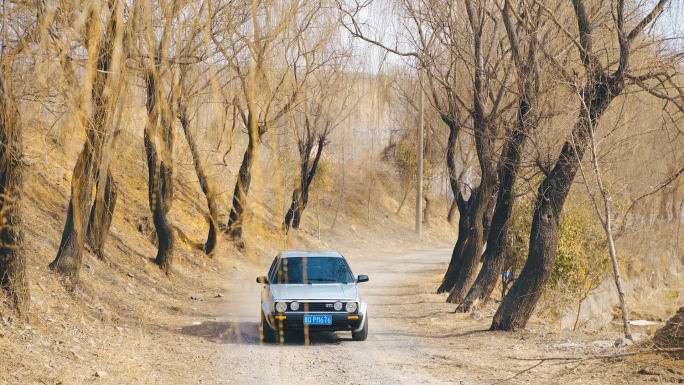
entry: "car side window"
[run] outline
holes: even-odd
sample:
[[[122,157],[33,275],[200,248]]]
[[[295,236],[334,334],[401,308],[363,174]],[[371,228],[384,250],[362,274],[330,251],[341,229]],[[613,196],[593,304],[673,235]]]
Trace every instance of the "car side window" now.
[[[275,275],[276,267],[278,263],[279,258],[280,257],[276,256],[269,270],[268,276],[271,283],[275,281]]]

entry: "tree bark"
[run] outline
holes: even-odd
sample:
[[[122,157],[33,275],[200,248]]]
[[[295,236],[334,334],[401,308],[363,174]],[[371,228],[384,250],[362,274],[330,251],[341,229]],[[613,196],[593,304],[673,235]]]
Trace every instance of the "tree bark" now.
[[[249,111],[248,124],[250,133],[249,137],[248,146],[244,154],[242,162],[239,171],[234,191],[231,211],[229,217],[228,227],[226,231],[234,241],[240,241],[242,237],[242,231],[246,199],[246,195],[249,189],[251,181],[251,174],[257,147],[260,137],[256,122],[252,120],[257,118],[254,116],[252,111]],[[241,242],[238,246],[242,246]]]
[[[50,269],[70,277],[72,285],[77,283],[83,258],[84,231],[89,217],[88,214],[92,197],[92,177],[94,165],[94,147],[98,141],[98,133],[91,132],[77,160],[72,177],[71,188],[71,196],[65,225],[57,256],[49,265]]]
[[[194,167],[202,190],[205,196],[207,202],[209,213],[209,230],[207,239],[204,245],[204,252],[211,257],[218,242],[218,214],[216,202],[213,190],[210,186],[201,161],[199,151],[189,126],[189,121],[186,102],[183,98],[179,103],[179,119],[192,155]]]
[[[456,201],[454,200],[451,205],[448,212],[447,219],[448,223],[452,224],[454,216],[458,208],[457,207]]]
[[[105,34],[99,38],[99,45],[97,51],[97,71],[93,71],[92,94],[93,110],[91,119],[81,118],[82,123],[86,128],[86,141],[75,165],[71,183],[71,197],[65,225],[57,257],[48,265],[51,269],[69,277],[72,285],[77,283],[83,258],[83,248],[93,199],[92,195],[93,180],[103,157],[103,151],[104,139],[108,130],[108,118],[111,113],[111,87],[109,83],[114,45],[114,40],[117,36],[117,24],[120,15],[117,14],[117,7],[113,5]],[[91,13],[89,18],[93,25],[100,15]],[[80,100],[79,104],[83,107],[84,100]],[[82,115],[88,111],[81,111]]]
[[[448,218],[450,222],[453,217],[454,206],[459,212],[458,236],[448,268],[441,284],[437,290],[437,293],[451,292],[458,278],[462,262],[461,258],[465,242],[468,237],[469,221],[468,215],[466,214],[468,202],[464,200],[461,194],[460,183],[460,175],[458,177],[455,160],[455,152],[459,126],[455,121],[443,116],[442,118],[449,128],[450,131],[447,143],[447,167],[451,189],[454,194],[454,200]]]
[[[475,282],[465,298],[456,309],[457,312],[469,312],[475,310],[480,302],[488,300],[496,285],[503,266],[505,253],[508,243],[508,234],[510,221],[515,202],[515,185],[521,161],[521,152],[527,137],[529,127],[528,116],[531,112],[536,90],[533,77],[535,54],[535,43],[531,39],[527,55],[527,62],[522,61],[518,41],[517,34],[509,17],[509,3],[505,3],[503,13],[503,18],[512,52],[519,76],[518,83],[522,85],[514,127],[506,136],[508,138],[503,150],[499,168],[499,189],[494,212],[489,233],[487,237],[487,247],[483,256],[483,265]]]
[[[424,197],[425,203],[425,205],[423,219],[423,224],[425,228],[429,228],[430,226],[429,216],[430,210],[429,212],[430,204],[430,199],[426,196]]]
[[[527,260],[519,277],[514,283],[495,314],[490,330],[502,330],[511,331],[524,328],[532,314],[535,306],[542,294],[544,285],[548,282],[555,262],[558,237],[559,218],[566,198],[579,168],[579,164],[586,149],[589,119],[596,123],[614,97],[618,95],[622,87],[609,91],[607,79],[602,79],[602,81],[588,84],[582,93],[582,97],[586,98],[590,107],[590,115],[582,111],[572,133],[573,140],[566,141],[562,149],[557,162],[553,169],[539,187],[535,204],[535,210],[530,233],[530,247]]]
[[[0,220],[2,224],[0,230],[0,287],[7,292],[13,307],[22,316],[28,315],[30,304],[30,294],[27,275],[27,266],[24,247],[22,215],[23,169],[23,149],[21,117],[18,110],[11,100],[3,74],[0,74]]]
[[[472,93],[473,101],[472,118],[475,143],[480,169],[481,177],[480,184],[469,200],[470,206],[468,212],[470,219],[469,236],[464,246],[464,252],[461,258],[463,260],[457,281],[450,293],[447,302],[457,304],[462,301],[475,280],[476,274],[483,250],[485,226],[489,229],[489,223],[484,223],[490,218],[490,206],[496,186],[496,175],[492,164],[494,152],[494,146],[495,126],[490,120],[483,101],[486,100],[486,80],[484,60],[482,50],[482,42],[483,22],[477,15],[471,2],[465,2],[469,22],[473,32],[473,42],[474,72]]]
[[[173,172],[172,165],[173,143],[173,129],[170,118],[174,116],[163,96],[161,80],[155,70],[151,69],[146,72],[147,90],[147,100],[146,105],[148,113],[148,120],[144,135],[144,144],[147,156],[148,170],[148,181],[149,203],[158,240],[158,249],[157,256],[153,261],[166,275],[170,275],[173,256],[174,238],[172,228],[168,220],[167,215],[173,204]]]
[[[471,200],[474,200],[467,214],[470,218],[469,222],[470,226],[467,230],[468,234],[466,241],[464,242],[460,268],[458,272],[458,277],[446,301],[450,303],[458,304],[462,301],[475,280],[478,266],[483,251],[484,241],[484,218],[485,210],[489,208],[488,201],[490,200],[493,181],[483,176],[481,183],[476,192],[474,197],[471,196]]]
[[[460,270],[462,265],[462,257],[466,241],[468,237],[469,221],[469,217],[466,215],[460,215],[459,220],[457,241],[453,250],[449,266],[441,284],[436,293],[442,293],[449,292],[452,290],[458,279]]]
[[[108,166],[106,176],[104,190],[102,195],[97,194],[92,208],[88,225],[87,237],[87,241],[92,251],[99,259],[104,260],[104,248],[108,235],[118,195],[118,189],[113,176]],[[97,186],[97,192],[101,188],[99,180]]]
[[[172,196],[169,192],[169,186],[174,182],[170,179],[171,174],[163,161],[161,160],[156,148],[153,145],[149,130],[145,129],[145,134],[144,141],[147,157],[149,179],[148,180],[148,185],[150,208],[152,212],[153,221],[158,240],[158,251],[154,261],[166,275],[170,274],[172,262],[174,242],[173,232],[167,217],[167,214],[170,209]]]
[[[502,159],[499,174],[500,185],[496,204],[490,230],[487,239],[487,245],[484,255],[484,262],[476,280],[466,297],[457,308],[457,312],[469,312],[475,310],[479,302],[488,299],[495,287],[504,262],[504,256],[508,240],[508,231],[515,200],[515,186],[517,174],[520,166],[522,148],[526,139],[525,118],[530,109],[528,102],[521,100],[519,108],[519,116],[515,131],[506,145]]]
[[[318,146],[317,151],[311,166],[309,168],[309,154],[314,146],[310,145],[304,146],[306,154],[300,154],[302,163],[301,168],[301,182],[300,187],[293,192],[293,197],[291,205],[286,214],[284,221],[284,225],[287,231],[290,226],[296,229],[300,227],[301,220],[304,209],[308,206],[309,189],[317,170],[318,165],[322,154],[323,147],[325,143],[325,137],[320,136],[318,140]]]

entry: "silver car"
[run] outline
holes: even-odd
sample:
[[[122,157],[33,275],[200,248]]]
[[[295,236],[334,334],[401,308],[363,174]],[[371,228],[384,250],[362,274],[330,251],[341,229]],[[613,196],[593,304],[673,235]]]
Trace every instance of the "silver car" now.
[[[364,341],[368,335],[367,307],[360,295],[357,284],[368,281],[368,276],[360,275],[355,279],[348,264],[341,254],[334,252],[314,252],[290,251],[280,253],[273,262],[267,276],[260,276],[255,281],[265,285],[261,297],[261,337],[264,342],[280,341],[284,330],[305,331],[351,331],[353,340]]]

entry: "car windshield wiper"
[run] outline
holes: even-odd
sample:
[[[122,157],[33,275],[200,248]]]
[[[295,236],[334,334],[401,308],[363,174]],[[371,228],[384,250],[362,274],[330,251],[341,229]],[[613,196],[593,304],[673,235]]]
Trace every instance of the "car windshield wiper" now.
[[[324,282],[337,282],[337,280],[336,279],[324,278],[318,278],[313,281]],[[310,283],[310,280],[309,281]]]

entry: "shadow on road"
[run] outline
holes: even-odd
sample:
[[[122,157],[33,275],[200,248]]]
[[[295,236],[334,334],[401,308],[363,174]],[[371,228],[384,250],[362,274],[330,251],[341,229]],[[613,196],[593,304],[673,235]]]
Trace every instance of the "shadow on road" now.
[[[200,337],[208,341],[219,344],[232,344],[259,345],[259,323],[255,322],[222,322],[208,321],[198,325],[193,325],[184,327],[180,330],[180,334],[191,336]],[[343,337],[336,333],[323,331],[309,333],[309,345],[323,345],[338,344],[344,341],[351,341],[351,335],[347,331]],[[283,345],[306,345],[307,341],[303,332],[285,332]],[[265,343],[265,345],[277,346],[278,344]]]

